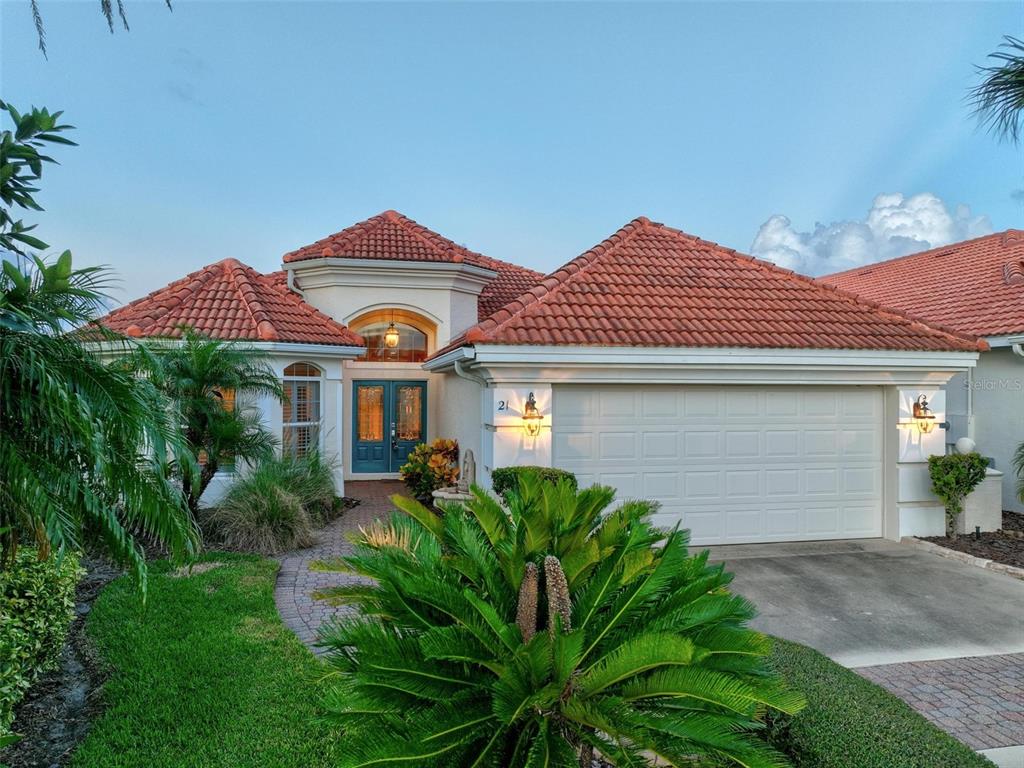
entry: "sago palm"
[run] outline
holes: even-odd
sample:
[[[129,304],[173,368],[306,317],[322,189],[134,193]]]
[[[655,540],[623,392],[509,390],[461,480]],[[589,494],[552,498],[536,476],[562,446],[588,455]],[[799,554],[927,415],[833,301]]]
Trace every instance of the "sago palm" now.
[[[707,553],[688,557],[684,532],[660,532],[649,521],[656,504],[631,501],[609,512],[614,491],[598,486],[576,493],[565,483],[548,487],[529,475],[510,496],[508,510],[478,488],[467,506],[448,505],[441,516],[409,499],[393,499],[402,512],[361,532],[352,556],[329,565],[368,577],[372,581],[325,590],[321,596],[359,609],[326,629],[322,638],[337,680],[327,706],[344,728],[342,766],[395,765],[524,768],[535,766],[588,766],[595,753],[616,766],[651,766],[655,756],[674,765],[782,766],[786,760],[753,734],[766,710],[798,711],[803,698],[785,688],[764,666],[770,640],[744,626],[754,611],[747,601],[726,591],[731,576],[707,562]]]
[[[151,381],[175,404],[180,424],[191,453],[201,459],[198,470],[188,461],[178,465],[183,491],[193,514],[197,513],[200,499],[220,467],[228,460],[254,463],[271,455],[278,441],[262,425],[260,411],[249,401],[260,396],[283,397],[282,385],[267,361],[266,355],[243,343],[212,339],[185,328],[180,339],[149,341],[147,352],[133,358],[134,367]]]
[[[81,336],[67,331],[94,318],[103,306],[103,271],[96,268],[72,270],[71,255],[65,252],[54,264],[30,256],[28,268],[4,260],[0,288],[0,550],[8,563],[20,540],[31,539],[45,552],[52,547],[59,552],[80,548],[86,531],[95,532],[117,559],[132,566],[139,577],[144,576],[144,556],[134,537],[139,531],[166,543],[175,554],[189,554],[197,544],[197,534],[180,493],[165,479],[163,468],[170,454],[188,455],[165,399],[153,385],[118,367],[104,364]],[[128,346],[128,341],[109,334],[103,338],[109,344]]]

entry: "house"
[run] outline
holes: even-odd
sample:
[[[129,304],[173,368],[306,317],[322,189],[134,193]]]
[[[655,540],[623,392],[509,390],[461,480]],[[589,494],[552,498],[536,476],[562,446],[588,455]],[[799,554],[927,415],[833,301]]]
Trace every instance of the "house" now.
[[[933,503],[901,503],[897,491],[905,473],[920,473],[936,438],[937,396],[947,381],[972,369],[987,346],[974,338],[935,328],[813,280],[640,217],[627,224],[604,241],[547,276],[476,253],[391,210],[285,255],[281,272],[263,275],[229,258],[111,313],[101,322],[135,337],[175,337],[184,323],[212,336],[240,339],[267,351],[289,391],[288,404],[260,403],[267,424],[295,454],[314,444],[342,459],[338,481],[394,477],[413,445],[442,435],[474,452],[482,485],[495,467],[518,464],[551,465],[573,470],[582,482],[615,485],[619,496],[657,499],[661,524],[684,523],[696,544],[881,537],[895,538],[942,524],[942,510]],[[933,401],[927,419],[914,417],[920,398]]]
[[[994,468],[1002,472],[1003,509],[1024,513],[1024,504],[1016,493],[1016,476],[1011,462],[1015,451],[1024,440],[1024,230],[1006,231],[827,276],[823,281],[941,328],[984,338],[991,349],[982,353],[977,366],[953,377],[945,386],[948,444],[967,436],[976,442],[978,451],[991,458]]]

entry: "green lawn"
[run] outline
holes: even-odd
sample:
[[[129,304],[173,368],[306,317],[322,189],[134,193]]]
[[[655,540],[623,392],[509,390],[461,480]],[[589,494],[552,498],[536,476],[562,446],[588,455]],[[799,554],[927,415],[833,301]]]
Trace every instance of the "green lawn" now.
[[[813,649],[777,639],[771,662],[792,686],[805,693],[808,703],[805,709],[791,718],[780,716],[769,730],[771,742],[790,756],[795,768],[994,768],[992,763],[929,722],[903,701],[849,669],[842,667]]]
[[[277,562],[253,556],[211,553],[201,560],[224,562],[223,566],[185,578],[170,578],[167,562],[151,564],[148,605],[143,613],[134,583],[122,577],[103,591],[88,618],[88,630],[112,671],[103,693],[107,708],[69,763],[75,768],[189,768],[300,767],[334,766],[338,735],[330,726],[319,722],[320,682],[326,669],[279,620],[272,598]]]
[[[134,584],[123,577],[104,590],[89,616],[88,630],[112,671],[103,694],[108,707],[69,763],[74,768],[316,768],[335,765],[340,736],[333,727],[320,721],[321,681],[327,670],[279,620],[272,598],[277,562],[254,556],[210,553],[201,560],[223,562],[221,567],[183,578],[171,578],[167,562],[151,564],[148,608],[143,614]],[[769,728],[770,740],[793,756],[795,768],[981,768],[992,764],[932,725],[895,697],[809,648],[778,641],[772,664],[808,698],[808,707],[794,718],[782,718]]]

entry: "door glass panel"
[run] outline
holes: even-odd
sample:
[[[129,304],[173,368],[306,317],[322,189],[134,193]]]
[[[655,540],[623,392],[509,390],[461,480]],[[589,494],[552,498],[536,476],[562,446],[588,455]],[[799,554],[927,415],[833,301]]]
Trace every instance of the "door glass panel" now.
[[[359,386],[358,391],[357,409],[358,415],[358,440],[366,442],[378,442],[383,440],[384,426],[384,388],[381,384],[373,386]]]
[[[417,386],[398,386],[395,393],[396,413],[396,423],[397,439],[405,441],[420,441],[422,437],[422,388]]]

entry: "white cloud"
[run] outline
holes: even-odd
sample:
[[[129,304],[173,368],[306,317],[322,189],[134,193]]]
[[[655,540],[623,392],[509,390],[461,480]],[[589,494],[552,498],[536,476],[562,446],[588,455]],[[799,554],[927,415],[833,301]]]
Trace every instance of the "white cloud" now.
[[[948,206],[933,193],[922,193],[908,197],[898,193],[877,195],[865,219],[818,224],[809,232],[797,231],[788,217],[780,214],[773,215],[762,224],[751,247],[751,255],[772,261],[786,268],[810,275],[827,274],[991,233],[993,226],[986,215],[974,216],[967,205]]]

